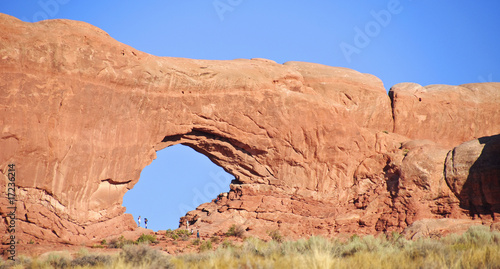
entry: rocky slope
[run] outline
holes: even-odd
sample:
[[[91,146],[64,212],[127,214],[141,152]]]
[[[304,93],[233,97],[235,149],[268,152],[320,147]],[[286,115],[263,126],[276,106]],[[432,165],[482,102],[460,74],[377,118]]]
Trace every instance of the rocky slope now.
[[[499,202],[495,195],[499,190],[498,136],[479,138],[500,133],[500,83],[469,84],[460,86],[403,84],[395,85],[388,96],[379,78],[348,69],[298,62],[280,64],[264,59],[217,61],[156,57],[136,50],[113,39],[102,30],[82,22],[59,20],[26,23],[0,13],[0,164],[2,188],[6,189],[8,164],[15,163],[17,176],[17,236],[24,242],[34,239],[75,244],[118,234],[135,228],[134,221],[121,205],[124,193],[137,183],[141,170],[155,158],[155,152],[171,145],[182,143],[205,155],[235,177],[228,195],[218,203],[203,204],[183,218],[206,233],[225,231],[232,224],[243,225],[251,235],[265,236],[269,230],[280,229],[285,236],[295,237],[313,234],[366,233],[401,230],[417,220],[444,218],[470,219],[473,215],[490,222],[499,218]],[[1,198],[0,202],[2,219],[0,230],[7,230],[9,200]],[[476,188],[488,184],[487,192]],[[480,138],[470,145],[457,145]]]

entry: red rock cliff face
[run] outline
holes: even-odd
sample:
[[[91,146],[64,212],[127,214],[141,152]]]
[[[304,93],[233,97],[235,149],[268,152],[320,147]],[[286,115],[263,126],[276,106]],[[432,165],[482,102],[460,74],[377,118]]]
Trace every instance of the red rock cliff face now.
[[[182,143],[204,154],[235,177],[229,195],[218,203],[204,204],[182,218],[209,233],[224,231],[232,224],[241,224],[251,233],[264,237],[268,230],[281,229],[286,236],[297,237],[313,234],[332,235],[343,232],[370,233],[402,229],[417,219],[450,217],[467,218],[468,209],[461,206],[461,199],[469,199],[449,188],[443,170],[450,147],[475,138],[500,132],[500,113],[494,107],[499,105],[499,83],[473,84],[475,100],[466,102],[476,113],[454,115],[453,104],[448,106],[452,117],[459,117],[462,126],[472,126],[470,130],[460,130],[459,135],[431,135],[435,125],[455,131],[453,123],[422,109],[409,95],[407,86],[394,87],[392,104],[379,78],[352,70],[309,63],[289,62],[282,65],[265,59],[222,61],[213,61],[158,57],[143,53],[114,40],[101,30],[85,23],[63,20],[25,23],[6,15],[0,15],[0,167],[5,189],[8,165],[15,162],[17,174],[17,222],[20,240],[38,239],[75,243],[101,238],[135,228],[135,223],[121,205],[124,193],[137,183],[141,170],[155,158],[155,152],[171,145]],[[2,222],[0,229],[7,229],[7,199],[1,199]],[[419,129],[421,114],[428,116],[422,121],[438,121]],[[452,99],[456,107],[462,106],[463,99]],[[489,119],[488,124],[481,124],[482,119]]]
[[[499,108],[500,96],[498,83],[474,83],[457,86],[443,85],[432,85],[424,87],[414,83],[401,83],[394,86],[389,93],[393,98],[394,122],[394,132],[407,136],[413,139],[428,139],[448,147],[453,147],[471,139],[498,134],[500,126]]]

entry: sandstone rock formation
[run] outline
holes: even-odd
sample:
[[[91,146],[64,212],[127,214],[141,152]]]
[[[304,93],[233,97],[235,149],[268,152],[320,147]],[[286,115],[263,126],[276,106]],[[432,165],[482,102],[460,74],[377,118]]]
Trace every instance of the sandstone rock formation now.
[[[445,172],[446,180],[451,189],[460,200],[462,207],[468,209],[473,218],[476,214],[490,216],[495,219],[500,218],[500,134],[495,136],[479,138],[462,144],[456,147],[446,155]]]
[[[101,30],[85,23],[66,20],[51,20],[28,24],[6,15],[0,15],[0,166],[2,187],[6,188],[8,164],[15,163],[17,175],[17,235],[24,243],[31,239],[75,243],[99,239],[134,229],[135,223],[121,205],[124,193],[137,183],[141,170],[155,158],[155,152],[171,145],[182,143],[205,155],[236,177],[229,194],[218,203],[203,204],[183,218],[208,233],[224,232],[232,224],[243,225],[249,233],[265,237],[269,230],[279,229],[288,237],[307,236],[311,234],[368,233],[399,231],[420,218],[470,218],[468,208],[462,205],[465,198],[457,190],[467,185],[461,183],[450,189],[448,183],[464,180],[444,172],[445,161],[451,147],[479,137],[500,133],[500,97],[500,83],[469,84],[458,87],[439,86],[443,91],[403,83],[392,88],[390,99],[379,78],[352,70],[309,63],[291,62],[280,64],[264,59],[221,61],[195,60],[152,56],[117,42]],[[0,199],[2,220],[0,230],[6,230],[8,201]],[[449,105],[442,103],[453,95]],[[497,183],[491,193],[499,191]],[[489,209],[498,213],[498,206]]]
[[[393,100],[394,132],[407,136],[412,139],[428,139],[448,147],[453,147],[467,141],[484,136],[499,134],[500,116],[498,118],[500,97],[497,83],[474,83],[457,86],[443,85],[432,85],[424,87],[414,83],[400,83],[391,88],[389,94]]]

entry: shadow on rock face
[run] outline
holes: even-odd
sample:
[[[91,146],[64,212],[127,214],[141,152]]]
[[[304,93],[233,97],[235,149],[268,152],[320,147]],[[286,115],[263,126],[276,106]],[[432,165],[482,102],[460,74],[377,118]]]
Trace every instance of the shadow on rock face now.
[[[483,148],[480,155],[470,168],[468,176],[460,194],[461,201],[464,203],[469,203],[462,205],[466,208],[469,207],[470,212],[473,217],[477,214],[481,214],[491,215],[495,219],[495,213],[500,213],[500,135],[494,135],[496,136],[484,137],[477,139],[479,143]]]
[[[445,170],[447,183],[460,200],[460,206],[465,209],[469,210],[471,217],[491,215],[492,219],[500,218],[500,134],[498,135],[484,137],[467,142],[460,145],[448,153]]]

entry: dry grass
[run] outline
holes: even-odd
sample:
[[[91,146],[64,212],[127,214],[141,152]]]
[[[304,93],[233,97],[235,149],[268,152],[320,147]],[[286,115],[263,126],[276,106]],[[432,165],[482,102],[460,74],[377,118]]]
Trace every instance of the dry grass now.
[[[438,239],[421,239],[414,241],[407,240],[396,234],[389,236],[368,236],[362,237],[354,236],[345,242],[318,237],[312,237],[307,240],[285,241],[280,243],[275,240],[267,242],[254,238],[247,238],[242,244],[236,245],[228,242],[222,243],[216,250],[211,250],[211,241],[203,241],[201,245],[208,244],[201,253],[171,256],[145,245],[137,245],[125,246],[118,256],[102,256],[86,253],[81,253],[75,258],[70,258],[66,255],[57,254],[49,255],[43,260],[31,260],[23,257],[15,264],[4,264],[0,267],[25,268],[217,268],[221,269],[232,268],[360,268],[500,268],[500,232],[490,232],[485,226],[472,227],[462,235],[452,235]]]

